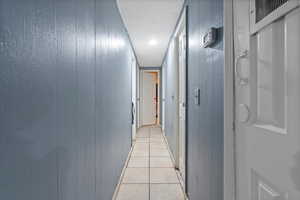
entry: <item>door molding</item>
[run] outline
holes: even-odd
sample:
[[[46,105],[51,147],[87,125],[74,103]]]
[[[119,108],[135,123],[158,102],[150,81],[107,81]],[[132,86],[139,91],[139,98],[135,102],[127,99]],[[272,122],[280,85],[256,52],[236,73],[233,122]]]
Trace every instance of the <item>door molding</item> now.
[[[162,87],[161,78],[161,67],[138,67],[139,75],[139,84],[138,82],[139,88],[139,98],[138,96],[139,106],[140,108],[138,112],[139,112],[139,128],[143,126],[150,126],[157,125],[161,125],[161,111],[162,113],[161,106],[162,101],[161,92]],[[157,73],[158,81],[159,81],[158,86],[158,105],[159,103],[158,110],[158,116],[155,123],[151,124],[143,124],[143,110],[142,108],[144,103],[143,100],[143,83],[144,77],[143,77],[145,72],[153,72]]]
[[[234,133],[235,125],[235,105],[234,84],[235,80],[234,71],[234,38],[233,5],[233,0],[224,0],[224,91],[224,154],[224,164],[223,195],[224,200],[236,200],[236,172],[235,168],[236,164],[235,159],[235,131]]]

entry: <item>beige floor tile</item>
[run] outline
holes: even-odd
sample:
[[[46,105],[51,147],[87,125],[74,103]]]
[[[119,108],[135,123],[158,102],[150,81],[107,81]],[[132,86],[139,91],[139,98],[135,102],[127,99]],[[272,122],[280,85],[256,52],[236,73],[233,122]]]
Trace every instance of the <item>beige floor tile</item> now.
[[[150,187],[150,200],[184,200],[185,198],[181,188],[179,184],[151,184]]]
[[[152,134],[162,134],[162,131],[159,129],[151,129],[150,132]]]
[[[148,129],[152,127],[147,126],[142,126],[144,127],[140,127],[139,130],[150,130]]]
[[[151,143],[150,145],[150,149],[167,149],[167,145],[163,143]]]
[[[165,143],[163,138],[150,138],[150,143]]]
[[[174,167],[174,166],[170,157],[150,157],[150,167],[166,168],[170,168]]]
[[[150,132],[149,128],[141,128],[143,129],[139,129],[137,133],[137,137],[140,136],[144,137],[147,136],[149,137],[150,133]]]
[[[138,149],[149,148],[149,143],[143,142],[139,143],[136,143],[134,146],[134,148]]]
[[[162,146],[167,145],[163,142],[152,142],[149,144],[154,144]]]
[[[149,143],[150,142],[150,138],[136,138],[136,143]]]
[[[150,144],[146,143],[145,144],[149,144],[148,145],[138,145],[133,147],[133,150],[138,150],[139,151],[144,150],[144,151],[148,150],[149,152],[149,145]],[[138,144],[144,144],[143,142]]]
[[[147,148],[143,149],[138,149],[134,148],[132,152],[131,156],[136,157],[146,157],[144,156],[148,157],[149,155],[149,148],[145,149]]]
[[[149,168],[127,168],[124,174],[124,176],[122,182],[123,183],[148,183],[149,181]]]
[[[136,137],[139,138],[149,138],[151,136],[148,134],[137,134]]]
[[[175,169],[171,168],[150,168],[150,183],[179,183]]]
[[[150,138],[156,138],[163,139],[163,137],[160,133],[159,135],[154,134],[150,134]]]
[[[162,131],[153,129],[151,129],[150,132],[152,134],[157,134],[162,135]]]
[[[159,127],[152,127],[151,130],[151,132],[157,132],[162,133],[162,129]]]
[[[162,135],[150,134],[150,138],[158,138],[163,139],[163,136]]]
[[[154,148],[150,149],[150,157],[158,157],[156,156],[160,157],[164,157],[166,156],[168,157],[170,156],[169,152],[166,148],[164,149],[157,149]]]
[[[116,200],[148,200],[149,198],[149,185],[147,184],[122,184],[120,187]]]
[[[140,167],[146,168],[149,167],[149,157],[133,157],[133,155],[130,159],[130,160],[127,167],[132,168],[137,167],[141,168]]]

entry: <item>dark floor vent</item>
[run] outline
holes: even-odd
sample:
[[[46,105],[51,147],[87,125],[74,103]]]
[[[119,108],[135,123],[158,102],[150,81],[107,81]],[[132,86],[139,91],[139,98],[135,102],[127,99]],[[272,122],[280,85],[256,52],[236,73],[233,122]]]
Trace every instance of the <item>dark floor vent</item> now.
[[[256,22],[258,22],[268,15],[269,14],[284,4],[290,0],[256,0]]]

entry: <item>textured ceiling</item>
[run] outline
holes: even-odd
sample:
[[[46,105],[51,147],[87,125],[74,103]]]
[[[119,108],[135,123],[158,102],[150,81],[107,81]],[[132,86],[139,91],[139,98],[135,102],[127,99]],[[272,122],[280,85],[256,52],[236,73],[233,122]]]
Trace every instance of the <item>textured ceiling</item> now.
[[[172,34],[179,16],[184,0],[118,0],[119,8],[124,22],[126,26],[133,44],[137,57],[138,61],[141,66],[146,67],[161,66],[163,59],[165,53],[167,49],[169,40]]]

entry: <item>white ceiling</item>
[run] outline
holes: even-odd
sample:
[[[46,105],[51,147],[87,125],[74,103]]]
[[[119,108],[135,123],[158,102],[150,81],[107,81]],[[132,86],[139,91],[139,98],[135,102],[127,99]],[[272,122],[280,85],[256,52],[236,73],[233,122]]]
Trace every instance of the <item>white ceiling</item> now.
[[[123,19],[128,31],[134,47],[137,57],[139,64],[143,67],[148,67],[161,66],[162,64],[163,58],[167,49],[169,40],[171,36],[176,25],[177,20],[179,16],[184,0],[118,0],[119,8]]]

